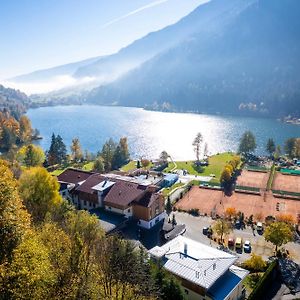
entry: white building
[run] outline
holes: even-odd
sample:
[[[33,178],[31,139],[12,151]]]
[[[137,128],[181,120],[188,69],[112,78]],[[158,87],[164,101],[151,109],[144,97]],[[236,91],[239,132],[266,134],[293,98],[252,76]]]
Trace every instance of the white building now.
[[[160,247],[157,246],[149,250],[149,253],[152,258],[160,261],[165,269],[176,277],[180,282],[186,294],[188,299],[193,300],[211,299],[218,300],[230,300],[243,299],[245,295],[245,290],[243,286],[242,281],[249,272],[239,267],[232,265],[236,262],[237,257],[228,253],[216,249],[182,236],[179,236]]]

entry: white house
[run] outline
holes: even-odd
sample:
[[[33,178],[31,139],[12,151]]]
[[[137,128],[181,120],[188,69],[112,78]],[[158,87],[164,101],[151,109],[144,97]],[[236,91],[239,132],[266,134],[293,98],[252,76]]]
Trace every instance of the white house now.
[[[243,286],[242,281],[249,272],[239,267],[232,265],[236,262],[237,257],[228,253],[216,249],[182,236],[179,236],[160,247],[156,246],[148,251],[153,260],[159,260],[167,271],[173,274],[180,282],[186,294],[188,299],[193,300],[211,299],[218,300],[232,300],[243,299],[245,296],[245,290]]]

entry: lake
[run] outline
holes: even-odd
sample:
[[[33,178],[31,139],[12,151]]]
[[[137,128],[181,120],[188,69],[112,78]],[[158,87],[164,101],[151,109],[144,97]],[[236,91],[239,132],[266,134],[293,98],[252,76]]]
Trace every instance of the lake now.
[[[142,157],[156,159],[163,150],[168,152],[174,160],[186,160],[195,158],[192,145],[193,140],[197,132],[201,132],[210,154],[231,150],[236,151],[238,147],[240,137],[247,130],[251,130],[255,135],[258,146],[256,153],[265,154],[265,145],[269,137],[273,138],[277,144],[283,145],[285,140],[290,137],[300,136],[300,126],[282,123],[272,119],[209,115],[186,113],[171,113],[148,111],[138,108],[93,106],[89,105],[67,106],[43,107],[29,110],[27,114],[31,120],[33,127],[38,129],[43,138],[39,143],[45,151],[49,148],[52,133],[60,134],[69,150],[72,138],[79,137],[83,149],[95,153],[100,150],[105,141],[111,137],[116,140],[123,136],[127,137],[132,158],[138,158]]]

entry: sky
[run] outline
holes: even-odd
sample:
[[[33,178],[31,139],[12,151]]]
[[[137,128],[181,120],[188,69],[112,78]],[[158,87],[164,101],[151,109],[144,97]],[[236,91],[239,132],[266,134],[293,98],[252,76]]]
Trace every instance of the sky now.
[[[42,69],[116,52],[127,45],[150,32],[155,31],[174,23],[193,10],[206,0],[0,0],[0,80]]]

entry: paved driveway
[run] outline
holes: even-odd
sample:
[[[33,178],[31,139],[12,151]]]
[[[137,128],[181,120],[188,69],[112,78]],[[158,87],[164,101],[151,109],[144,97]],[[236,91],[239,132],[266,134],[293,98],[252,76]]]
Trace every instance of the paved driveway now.
[[[214,221],[209,217],[195,217],[186,213],[179,212],[175,212],[176,220],[178,224],[186,224],[186,229],[185,236],[192,239],[211,246],[216,247],[218,246],[217,243],[213,242],[202,233],[202,228],[211,225]],[[252,247],[252,252],[262,256],[263,258],[267,260],[269,256],[273,256],[274,246],[270,243],[265,241],[263,236],[260,235],[255,232],[254,236],[250,227],[243,230],[234,229],[230,236],[236,237],[240,237],[244,240],[250,240]],[[289,243],[284,247],[289,250],[291,256],[295,262],[300,263],[300,244],[293,243]],[[242,262],[250,257],[250,253],[239,253],[233,252],[239,256],[239,261]]]

